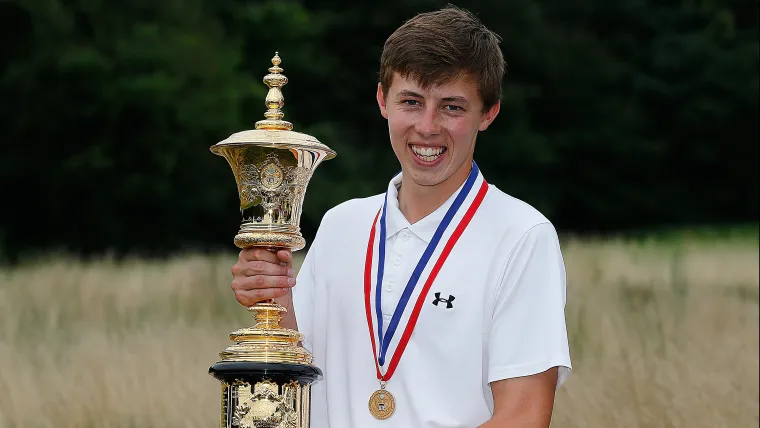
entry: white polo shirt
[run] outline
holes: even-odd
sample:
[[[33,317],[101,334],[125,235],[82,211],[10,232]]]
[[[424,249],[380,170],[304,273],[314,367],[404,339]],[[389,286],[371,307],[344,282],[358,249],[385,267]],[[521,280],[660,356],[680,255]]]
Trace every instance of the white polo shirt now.
[[[490,419],[494,408],[489,382],[534,374],[559,365],[559,388],[571,371],[564,311],[566,296],[565,270],[557,235],[551,223],[533,207],[489,185],[485,198],[440,271],[426,297],[415,328],[397,368],[385,387],[396,399],[396,412],[387,420],[377,420],[369,413],[368,400],[379,387],[365,309],[364,292],[364,271],[368,242],[373,221],[384,203],[384,194],[344,202],[326,213],[299,272],[293,294],[295,313],[300,331],[305,335],[304,345],[314,356],[315,364],[323,370],[325,378],[313,385],[311,403],[311,428],[474,428]],[[397,188],[403,177],[399,173],[388,185],[386,248],[382,294],[383,325],[386,330],[406,283],[458,191],[433,213],[411,225],[399,210]],[[442,237],[413,292],[388,349],[385,365],[381,371],[385,373],[422,287],[448,239],[480,189],[484,177],[479,173],[473,188]],[[371,290],[372,323],[377,343],[375,307],[379,230],[375,235]]]

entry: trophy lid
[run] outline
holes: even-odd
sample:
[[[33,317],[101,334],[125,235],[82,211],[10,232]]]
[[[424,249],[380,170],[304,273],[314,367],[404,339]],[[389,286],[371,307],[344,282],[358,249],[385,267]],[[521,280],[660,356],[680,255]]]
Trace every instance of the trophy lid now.
[[[282,74],[283,69],[278,66],[282,63],[277,51],[271,61],[273,66],[268,69],[269,73],[263,79],[264,83],[270,88],[265,100],[265,104],[268,110],[264,114],[266,119],[257,121],[253,130],[246,130],[232,134],[226,139],[212,146],[210,150],[219,155],[222,147],[241,145],[251,145],[287,149],[303,149],[322,153],[325,160],[334,158],[337,154],[326,145],[320,142],[313,136],[298,132],[292,131],[293,127],[292,123],[283,120],[284,114],[281,109],[284,105],[284,99],[281,89],[288,81],[287,77]]]

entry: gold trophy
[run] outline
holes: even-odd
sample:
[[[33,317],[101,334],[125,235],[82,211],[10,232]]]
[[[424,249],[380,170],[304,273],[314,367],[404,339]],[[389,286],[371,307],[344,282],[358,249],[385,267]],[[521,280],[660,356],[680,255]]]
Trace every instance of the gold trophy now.
[[[276,52],[269,72],[262,81],[270,88],[265,101],[267,109],[264,120],[256,122],[255,129],[236,133],[210,148],[213,153],[225,158],[231,167],[237,184],[242,220],[240,229],[233,241],[238,248],[262,247],[275,251],[279,249],[301,250],[306,244],[299,227],[305,190],[314,170],[323,161],[336,157],[335,152],[312,136],[292,131],[293,125],[282,119],[284,101],[281,88],[289,81],[282,73],[280,56]],[[279,324],[286,309],[270,300],[253,305],[248,310],[253,313],[255,325],[231,332],[229,338],[235,342],[219,354],[222,359],[209,368],[209,373],[222,383],[221,428],[309,428],[311,384],[322,378],[322,371],[313,364],[313,357],[298,343],[304,338],[298,331],[282,328]]]

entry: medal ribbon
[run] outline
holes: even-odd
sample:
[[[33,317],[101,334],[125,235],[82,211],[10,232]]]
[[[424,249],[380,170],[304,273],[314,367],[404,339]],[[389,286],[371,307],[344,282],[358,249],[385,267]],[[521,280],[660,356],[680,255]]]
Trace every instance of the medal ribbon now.
[[[379,259],[378,263],[376,293],[376,314],[378,322],[378,339],[380,347],[379,362],[380,367],[384,365],[388,347],[398,326],[399,321],[404,311],[410,297],[424,269],[429,261],[445,230],[471,190],[478,176],[478,168],[473,160],[471,170],[462,188],[447,211],[409,279],[390,321],[387,331],[384,335],[381,302],[382,283],[384,272],[386,229],[387,191],[383,208],[383,213],[380,219]]]
[[[380,366],[384,365],[386,352],[413,290],[447,227],[469,193],[478,175],[477,165],[473,161],[473,168],[465,184],[439,225],[409,280],[391,319],[388,330],[384,336],[382,332],[381,291],[384,264],[385,242],[385,207],[387,203],[387,192],[386,203],[374,218],[370,234],[365,262],[364,288],[366,313],[378,378],[382,381],[388,380],[393,374],[415,327],[425,299],[437,275],[457,241],[464,231],[482,202],[488,189],[488,185],[484,179],[476,196],[460,222],[446,243],[442,252],[430,273],[416,302],[407,324],[385,375],[380,373]],[[371,274],[375,233],[377,222],[382,212],[380,227],[379,258],[376,291],[376,310],[378,322],[378,340],[381,352],[378,356],[372,321],[370,297],[371,291]]]

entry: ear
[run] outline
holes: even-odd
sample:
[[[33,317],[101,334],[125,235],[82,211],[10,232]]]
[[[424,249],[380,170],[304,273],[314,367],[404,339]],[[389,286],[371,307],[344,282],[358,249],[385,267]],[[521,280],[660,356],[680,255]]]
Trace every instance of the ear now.
[[[479,131],[485,131],[495,119],[498,114],[500,110],[500,101],[499,101],[482,115],[481,122],[479,127]]]
[[[388,119],[388,117],[385,98],[383,94],[382,84],[378,82],[376,97],[381,114],[385,119]]]

